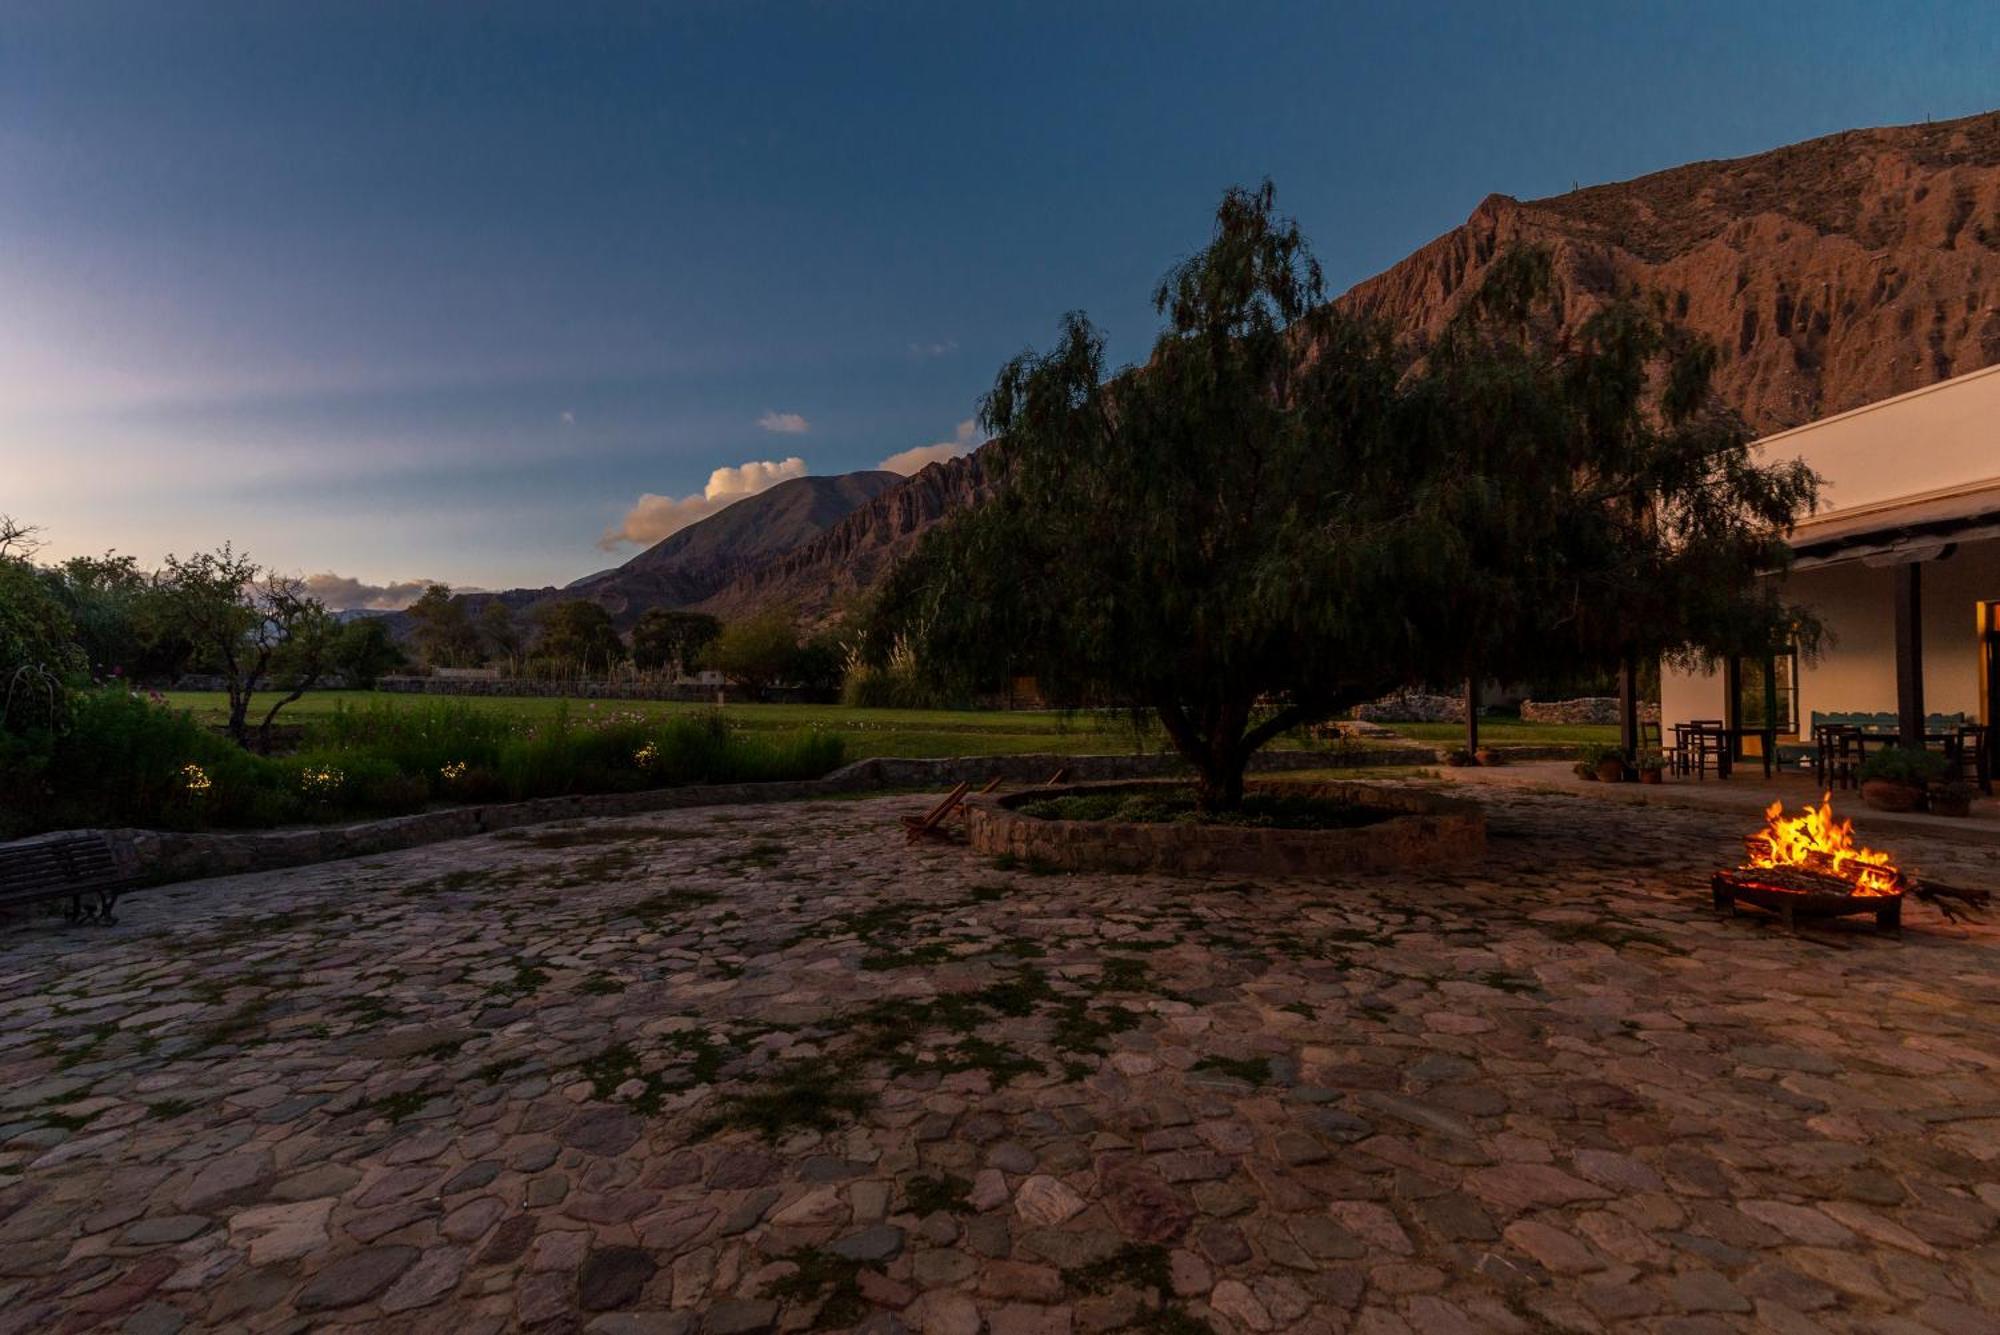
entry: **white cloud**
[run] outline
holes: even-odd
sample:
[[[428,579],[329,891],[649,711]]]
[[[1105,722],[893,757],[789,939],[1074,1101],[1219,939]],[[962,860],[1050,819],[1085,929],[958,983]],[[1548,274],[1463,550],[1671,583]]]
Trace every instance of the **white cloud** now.
[[[947,339],[939,341],[914,341],[908,344],[908,354],[911,358],[919,360],[933,359],[946,356],[957,351],[958,347],[956,340]]]
[[[742,498],[761,492],[778,483],[808,474],[804,459],[794,456],[778,461],[754,461],[714,470],[702,493],[676,498],[649,493],[643,494],[618,525],[605,531],[598,544],[601,549],[614,552],[622,542],[648,546]]]
[[[986,438],[972,418],[958,424],[951,440],[911,448],[892,455],[881,461],[879,468],[909,476],[915,474],[932,463],[940,463],[967,453],[984,443]]]
[[[809,431],[810,425],[805,417],[797,413],[769,411],[758,418],[756,424],[765,431],[780,434],[803,434]]]
[[[564,410],[560,416],[560,420],[563,425],[574,425],[576,420],[574,410]]]
[[[432,581],[424,580],[395,581],[385,584],[371,584],[329,571],[307,576],[305,582],[308,591],[332,610],[401,610],[417,600]]]

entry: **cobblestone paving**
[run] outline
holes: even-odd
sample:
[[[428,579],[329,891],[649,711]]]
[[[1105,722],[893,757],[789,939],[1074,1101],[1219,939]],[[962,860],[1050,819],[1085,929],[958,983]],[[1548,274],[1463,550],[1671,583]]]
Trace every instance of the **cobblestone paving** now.
[[[1799,937],[1707,910],[1704,874],[1741,846],[1733,818],[1494,793],[1492,858],[1463,872],[1271,885],[1033,874],[949,846],[905,847],[895,821],[923,798],[710,810],[489,837],[389,857],[135,895],[110,932],[22,924],[0,933],[0,1330],[570,1329],[742,1334],[776,1328],[1050,1335],[1073,1331],[1849,1330],[1969,1332],[2000,1329],[2000,933],[1913,905],[1900,941],[1861,925]],[[1904,839],[1904,860],[1964,883],[2000,884],[1997,852]]]

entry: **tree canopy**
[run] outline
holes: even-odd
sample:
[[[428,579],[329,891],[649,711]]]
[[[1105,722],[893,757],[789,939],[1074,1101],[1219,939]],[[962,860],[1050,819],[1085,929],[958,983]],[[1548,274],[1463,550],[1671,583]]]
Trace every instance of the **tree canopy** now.
[[[1699,652],[1738,638],[1775,635],[1791,614],[1754,575],[1783,561],[1782,531],[1812,498],[1812,477],[1801,465],[1759,466],[1745,431],[1708,393],[1709,354],[1637,301],[1611,303],[1570,343],[1544,338],[1552,291],[1544,259],[1511,256],[1457,324],[1427,349],[1399,348],[1386,330],[1335,309],[1297,225],[1276,215],[1270,184],[1224,196],[1210,246],[1170,271],[1154,295],[1164,326],[1145,366],[1107,375],[1102,338],[1080,313],[1067,316],[1055,348],[1008,362],[981,407],[1001,481],[996,499],[933,530],[884,587],[869,640],[878,655],[897,634],[915,645],[921,667],[950,690],[982,685],[1009,671],[1034,673],[1052,698],[1149,708],[1196,770],[1204,808],[1236,806],[1248,756],[1273,738],[1409,683],[1458,680],[1472,663],[1500,676],[1559,661],[1570,667],[1651,652]]]
[[[718,618],[708,614],[656,607],[647,609],[640,617],[633,631],[632,654],[635,664],[645,670],[676,669],[685,673],[693,668],[708,645],[721,633],[722,625]]]
[[[537,656],[576,666],[584,671],[608,672],[612,665],[625,659],[626,649],[607,611],[600,605],[587,599],[570,599],[541,607],[534,615],[540,627],[533,647]]]

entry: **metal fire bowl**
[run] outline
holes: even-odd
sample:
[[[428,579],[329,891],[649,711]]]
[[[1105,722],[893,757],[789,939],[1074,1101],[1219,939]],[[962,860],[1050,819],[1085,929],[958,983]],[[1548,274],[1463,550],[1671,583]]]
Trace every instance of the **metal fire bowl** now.
[[[1738,900],[1779,915],[1788,926],[1795,926],[1797,920],[1873,914],[1880,930],[1900,931],[1903,892],[1885,895],[1863,895],[1787,890],[1759,882],[1747,873],[1716,872],[1711,880],[1715,909],[1733,914]]]

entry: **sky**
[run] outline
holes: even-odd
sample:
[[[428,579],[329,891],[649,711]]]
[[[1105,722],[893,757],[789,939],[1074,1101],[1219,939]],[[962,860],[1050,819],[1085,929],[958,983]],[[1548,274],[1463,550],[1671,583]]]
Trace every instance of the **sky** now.
[[[116,549],[150,562],[230,540],[273,568],[326,577],[337,602],[397,602],[419,580],[482,588],[559,584],[620,561],[676,527],[785,477],[887,466],[905,472],[978,443],[977,402],[1007,357],[1053,341],[1063,312],[1081,308],[1106,331],[1114,363],[1143,359],[1157,326],[1149,291],[1168,266],[1204,244],[1223,189],[1270,177],[1339,291],[1456,225],[1491,191],[1530,198],[1854,127],[1956,117],[2000,106],[2000,5],[1843,3],[1195,4],[1176,3],[674,4],[0,3],[0,512],[43,527],[46,558]]]

